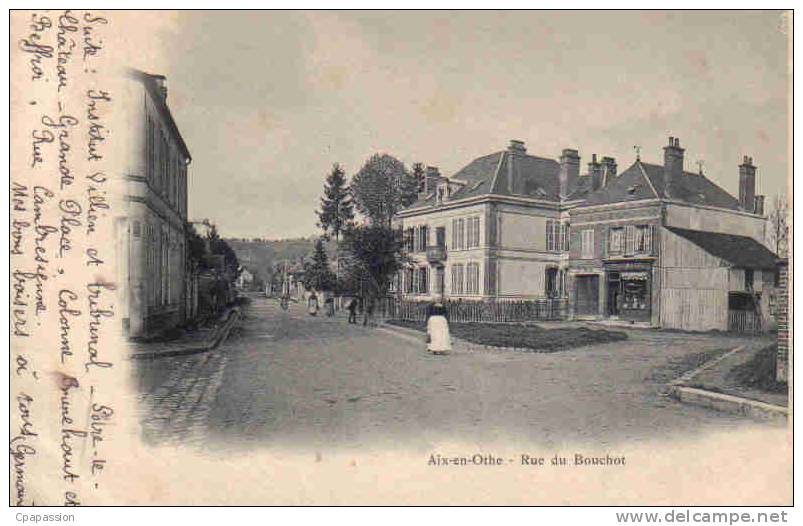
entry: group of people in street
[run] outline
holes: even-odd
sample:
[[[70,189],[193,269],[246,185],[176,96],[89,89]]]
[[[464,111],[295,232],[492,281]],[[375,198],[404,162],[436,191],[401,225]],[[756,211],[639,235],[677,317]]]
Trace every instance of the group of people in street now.
[[[448,354],[452,349],[448,318],[448,310],[442,302],[436,301],[428,306],[426,316],[427,350],[434,354]],[[358,310],[364,313],[363,325],[373,325],[374,302],[370,300],[364,302],[362,298],[354,297],[347,302],[348,324],[357,324],[357,314]],[[307,313],[311,316],[317,316],[320,308],[318,293],[312,291],[307,300]],[[327,317],[333,317],[335,313],[334,297],[329,296],[324,301]]]

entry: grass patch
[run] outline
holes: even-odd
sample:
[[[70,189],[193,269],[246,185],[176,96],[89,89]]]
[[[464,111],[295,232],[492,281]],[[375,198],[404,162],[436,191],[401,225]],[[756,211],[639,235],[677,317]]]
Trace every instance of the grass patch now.
[[[777,343],[762,349],[746,362],[732,368],[728,374],[728,378],[741,386],[752,388],[774,393],[786,393],[788,390],[788,383],[776,381],[776,361]]]
[[[462,323],[450,323],[450,331],[453,336],[477,344],[501,347],[509,347],[536,352],[553,352],[585,346],[626,340],[628,336],[625,332],[585,328],[545,329],[537,325],[523,324]],[[391,324],[424,332],[426,327],[425,323],[402,320],[387,320]]]
[[[718,348],[681,356],[670,360],[667,364],[653,371],[649,379],[659,383],[667,383],[676,379],[685,373],[691,371],[720,356],[730,351],[732,348]]]

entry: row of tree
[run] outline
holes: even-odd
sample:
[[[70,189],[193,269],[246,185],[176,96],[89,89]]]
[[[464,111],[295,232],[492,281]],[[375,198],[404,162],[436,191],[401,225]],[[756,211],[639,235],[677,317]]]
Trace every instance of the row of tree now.
[[[387,154],[375,154],[369,158],[349,182],[340,164],[335,164],[326,178],[319,208],[316,212],[322,235],[317,241],[310,261],[304,265],[305,287],[317,290],[333,290],[338,294],[361,295],[369,306],[378,298],[387,294],[391,281],[405,261],[401,232],[393,227],[393,219],[398,212],[414,203],[424,187],[424,171],[422,163],[415,163],[409,171],[401,161]],[[324,242],[335,242],[336,248],[335,272],[330,268]]]

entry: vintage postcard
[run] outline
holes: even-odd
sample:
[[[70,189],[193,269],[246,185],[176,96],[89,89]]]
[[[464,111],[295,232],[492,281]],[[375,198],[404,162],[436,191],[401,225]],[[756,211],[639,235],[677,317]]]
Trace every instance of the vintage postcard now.
[[[320,505],[790,506],[792,502],[792,13],[779,11],[148,11],[11,10],[10,15],[9,319],[10,323],[10,503],[15,506]]]

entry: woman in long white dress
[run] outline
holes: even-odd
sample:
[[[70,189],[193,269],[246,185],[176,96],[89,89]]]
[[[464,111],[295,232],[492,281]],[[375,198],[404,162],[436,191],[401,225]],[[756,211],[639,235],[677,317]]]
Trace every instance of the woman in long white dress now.
[[[427,349],[434,354],[447,354],[452,350],[450,334],[448,322],[448,313],[446,308],[441,302],[437,302],[429,306],[427,313]]]

